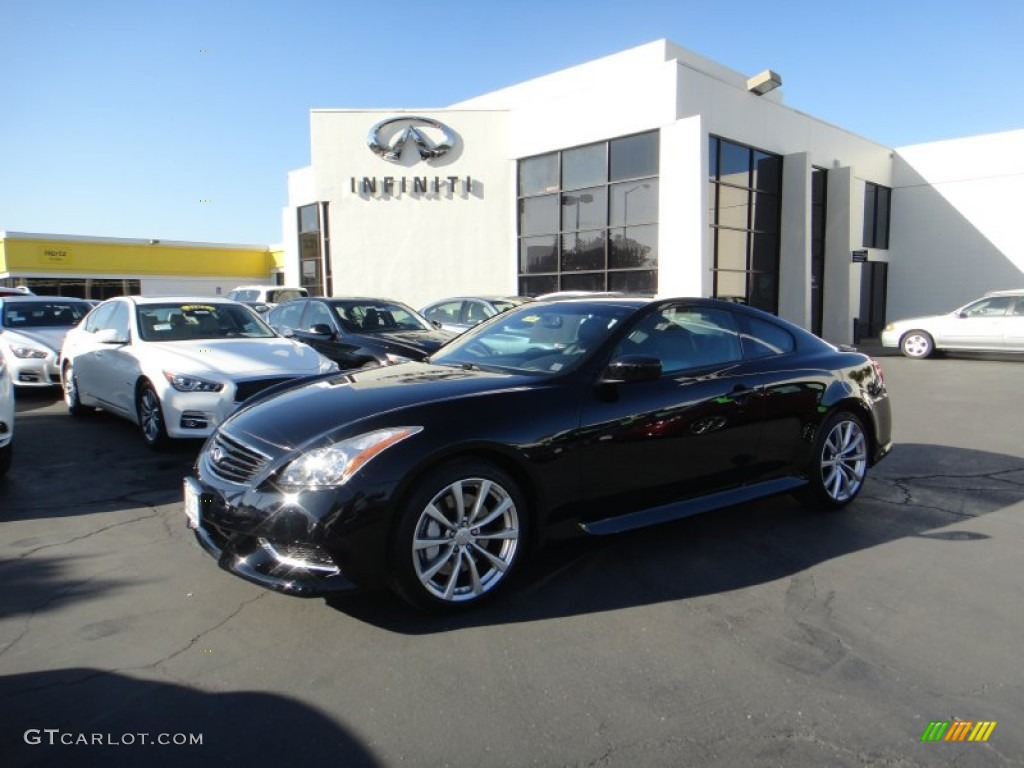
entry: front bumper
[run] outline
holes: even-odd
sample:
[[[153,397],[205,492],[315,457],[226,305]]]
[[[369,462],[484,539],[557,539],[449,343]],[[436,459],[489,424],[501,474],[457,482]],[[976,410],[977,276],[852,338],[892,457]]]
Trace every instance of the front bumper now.
[[[897,330],[883,330],[880,336],[880,342],[883,347],[892,348],[899,347],[900,343],[901,332]]]
[[[8,356],[8,367],[12,382],[17,387],[44,387],[59,386],[61,382],[59,369],[56,356],[51,353],[45,358],[18,358],[13,355]]]
[[[353,549],[367,551],[367,546],[336,540],[329,521],[335,518],[336,500],[331,494],[290,495],[278,493],[265,493],[241,487],[231,489],[192,476],[184,480],[184,502],[187,524],[204,550],[215,558],[221,568],[235,575],[269,589],[290,595],[313,596],[357,589],[365,580],[353,577],[346,567],[347,556]],[[376,549],[383,558],[382,547]],[[365,571],[355,566],[355,572]]]

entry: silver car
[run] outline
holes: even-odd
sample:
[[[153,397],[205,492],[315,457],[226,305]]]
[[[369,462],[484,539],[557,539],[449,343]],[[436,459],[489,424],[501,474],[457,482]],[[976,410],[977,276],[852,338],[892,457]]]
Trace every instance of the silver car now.
[[[419,313],[439,327],[445,330],[460,333],[495,315],[531,300],[527,297],[513,296],[476,296],[472,297],[452,297],[435,302],[423,308]]]
[[[992,292],[947,314],[914,318],[888,323],[882,332],[881,342],[884,347],[898,347],[906,357],[924,359],[937,350],[1008,352],[1024,352],[1024,289]]]
[[[91,304],[81,299],[65,297],[20,295],[0,297],[0,353],[6,360],[9,376],[15,387],[46,387],[60,385],[58,358],[65,335],[85,317],[91,309]]]

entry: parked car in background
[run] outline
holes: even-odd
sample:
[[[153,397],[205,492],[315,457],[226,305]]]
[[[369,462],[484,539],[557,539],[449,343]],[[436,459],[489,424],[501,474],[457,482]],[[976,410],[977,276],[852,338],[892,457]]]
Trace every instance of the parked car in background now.
[[[5,353],[0,350],[0,476],[6,474],[12,462],[15,409],[13,385]]]
[[[237,287],[228,293],[227,298],[249,305],[262,315],[278,304],[294,299],[309,296],[307,288],[298,287],[271,285],[247,285]]]
[[[1024,289],[991,292],[947,314],[913,318],[893,322],[886,325],[881,335],[881,342],[884,347],[898,347],[906,357],[921,359],[943,350],[959,351],[1024,352]]]
[[[60,385],[58,357],[66,333],[87,315],[92,307],[83,299],[28,295],[22,294],[0,297],[0,351],[7,360],[8,374],[15,387],[46,387]]]
[[[532,300],[528,297],[512,296],[476,296],[472,297],[453,297],[434,302],[419,311],[431,323],[439,323],[444,330],[460,333],[493,316]]]
[[[159,448],[170,438],[195,438],[208,436],[241,402],[264,389],[289,380],[337,369],[336,365],[307,346],[279,336],[250,309],[234,301],[206,298],[147,298],[134,296],[113,298],[99,305],[79,326],[68,333],[59,359],[65,401],[72,416],[81,416],[98,407],[138,423],[148,446]]]
[[[371,298],[317,298],[290,300],[267,313],[266,320],[278,332],[308,344],[325,356],[335,361],[343,369],[369,367],[423,359],[454,337],[453,333],[438,328],[406,305],[390,300]]]
[[[0,297],[5,296],[15,296],[34,295],[32,291],[25,286],[13,287],[0,286]]]
[[[624,298],[564,301],[523,305],[462,334],[425,361],[322,377],[283,388],[238,410],[205,444],[184,489],[185,511],[200,544],[234,574],[281,592],[306,595],[384,583],[418,608],[454,609],[479,602],[505,583],[531,547],[548,539],[577,534],[609,535],[771,495],[794,491],[817,509],[845,506],[857,497],[871,468],[891,447],[891,413],[879,364],[862,353],[842,351],[790,323],[754,309],[710,299],[645,300]]]

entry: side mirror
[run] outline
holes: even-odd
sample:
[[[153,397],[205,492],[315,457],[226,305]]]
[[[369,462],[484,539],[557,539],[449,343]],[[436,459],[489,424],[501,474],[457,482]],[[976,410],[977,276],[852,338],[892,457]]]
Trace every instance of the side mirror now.
[[[652,381],[660,378],[662,371],[662,364],[658,358],[642,355],[626,355],[612,360],[605,369],[598,382],[605,384],[614,384],[632,382]]]
[[[441,322],[437,320],[430,320],[431,324],[435,329],[440,330],[444,327],[443,326]]]
[[[331,326],[325,323],[319,323],[312,326],[309,330],[310,335],[325,337],[333,337],[334,331]]]
[[[127,344],[129,340],[120,335],[119,331],[113,328],[104,328],[96,332],[94,338],[97,343],[104,344]]]

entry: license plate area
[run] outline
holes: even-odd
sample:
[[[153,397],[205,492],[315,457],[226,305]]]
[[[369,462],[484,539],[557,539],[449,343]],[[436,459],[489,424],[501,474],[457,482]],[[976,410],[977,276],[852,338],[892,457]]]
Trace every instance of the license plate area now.
[[[184,482],[184,507],[187,525],[190,529],[196,530],[201,527],[204,512],[211,509],[214,501],[214,494],[201,492],[200,487],[192,478],[186,478]]]

